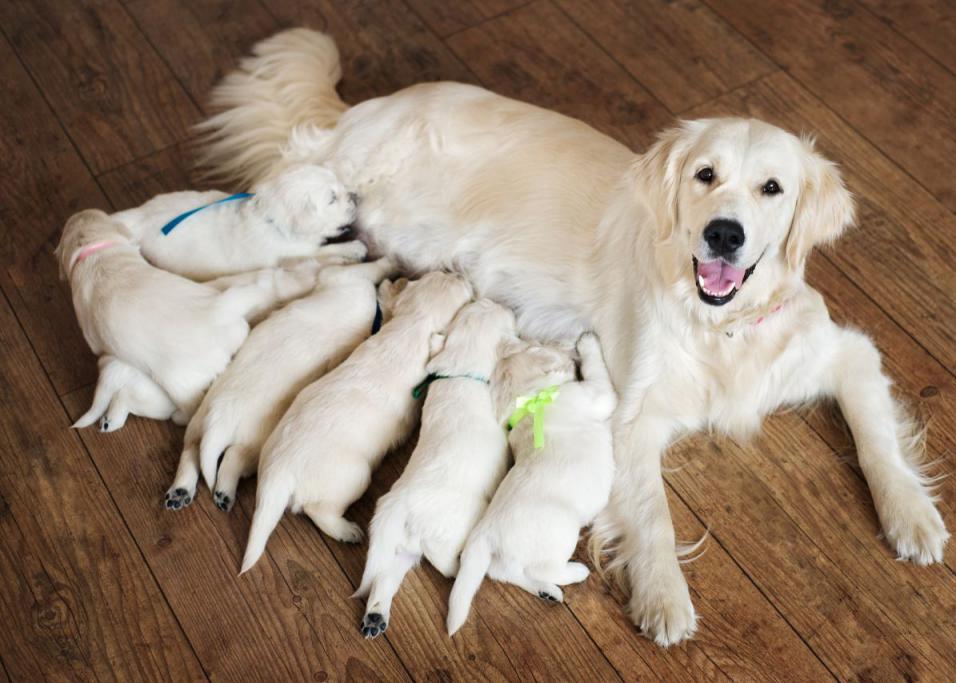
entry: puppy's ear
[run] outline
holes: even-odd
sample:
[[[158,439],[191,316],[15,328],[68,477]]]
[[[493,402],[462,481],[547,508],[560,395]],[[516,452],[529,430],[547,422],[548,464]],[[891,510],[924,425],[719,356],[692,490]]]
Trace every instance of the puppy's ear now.
[[[405,288],[409,282],[407,278],[401,278],[397,280],[383,280],[378,287],[378,297],[380,305],[385,315],[390,316],[394,308],[395,302],[400,294]]]
[[[704,125],[704,121],[683,121],[676,127],[663,132],[653,146],[636,160],[631,169],[631,173],[634,180],[634,190],[638,199],[650,208],[656,221],[658,238],[662,241],[669,239],[676,227],[678,217],[677,212],[677,193],[680,185],[681,173],[687,154],[692,145],[697,133]]]
[[[832,241],[841,235],[844,230],[854,223],[855,204],[851,193],[847,190],[837,167],[814,150],[812,139],[805,138],[801,141],[805,152],[805,180],[798,199],[793,219],[786,242],[785,253],[787,264],[794,269],[801,268],[814,245]]]
[[[522,340],[516,336],[506,336],[500,342],[497,349],[497,357],[500,359],[506,358],[529,348],[529,343]]]
[[[443,350],[446,340],[446,335],[442,333],[436,332],[430,336],[429,343],[429,353],[430,357],[434,357]]]

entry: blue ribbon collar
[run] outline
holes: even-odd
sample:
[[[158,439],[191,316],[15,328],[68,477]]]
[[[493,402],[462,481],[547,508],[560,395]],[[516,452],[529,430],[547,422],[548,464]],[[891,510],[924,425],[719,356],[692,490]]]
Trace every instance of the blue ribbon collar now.
[[[213,202],[188,211],[177,216],[164,225],[161,229],[162,235],[167,235],[181,223],[193,215],[205,209],[221,204],[232,201],[246,199],[254,196],[253,193],[237,193]]]

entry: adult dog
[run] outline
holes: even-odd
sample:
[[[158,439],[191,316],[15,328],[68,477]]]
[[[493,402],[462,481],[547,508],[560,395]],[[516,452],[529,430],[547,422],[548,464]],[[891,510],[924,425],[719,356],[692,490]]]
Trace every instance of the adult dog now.
[[[922,564],[940,561],[948,534],[921,473],[919,448],[907,436],[907,421],[893,398],[876,349],[865,335],[833,324],[821,296],[804,282],[804,263],[814,245],[836,238],[853,221],[854,203],[836,167],[815,152],[811,143],[760,121],[735,119],[689,121],[667,132],[642,156],[580,122],[467,85],[440,83],[419,85],[348,108],[334,92],[341,68],[334,42],[322,34],[298,28],[270,38],[213,92],[213,101],[222,111],[204,124],[210,139],[205,160],[217,172],[251,183],[301,159],[326,164],[361,195],[359,228],[374,250],[393,256],[414,272],[446,267],[466,273],[480,293],[514,308],[522,335],[567,338],[591,326],[600,335],[620,401],[613,422],[617,475],[610,505],[598,521],[598,537],[616,540],[616,562],[631,580],[631,616],[647,635],[664,646],[682,641],[695,631],[696,617],[680,567],[661,474],[661,454],[680,435],[708,427],[736,434],[758,430],[764,415],[782,406],[835,396],[851,429],[886,537],[901,557]]]

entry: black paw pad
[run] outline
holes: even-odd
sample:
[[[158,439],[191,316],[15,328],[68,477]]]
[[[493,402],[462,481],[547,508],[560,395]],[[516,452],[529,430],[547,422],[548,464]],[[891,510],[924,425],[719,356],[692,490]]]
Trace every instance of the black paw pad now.
[[[360,629],[363,635],[367,639],[374,638],[383,633],[387,628],[387,622],[380,613],[368,613],[363,619]]]
[[[186,489],[182,488],[176,488],[178,489],[166,492],[164,499],[166,509],[177,510],[186,507],[192,502],[192,498]]]
[[[108,431],[110,424],[107,418],[103,417],[100,421],[99,428],[100,426],[100,431],[104,432]]]
[[[224,512],[228,512],[231,508],[233,498],[218,491],[214,493],[214,502],[219,509]]]
[[[541,590],[538,594],[539,597],[548,601],[557,603],[558,599],[553,595],[549,593]]]

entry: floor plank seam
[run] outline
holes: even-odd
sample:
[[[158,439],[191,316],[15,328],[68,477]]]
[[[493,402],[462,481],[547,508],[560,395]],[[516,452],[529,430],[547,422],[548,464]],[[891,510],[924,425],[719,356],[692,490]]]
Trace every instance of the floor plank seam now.
[[[457,29],[447,34],[440,35],[432,31],[434,35],[444,42],[445,40],[464,32],[470,29],[478,27],[490,22],[504,17],[527,7],[539,0],[529,0],[518,5],[486,17],[477,23]],[[413,8],[409,6],[420,18],[424,21],[423,17]]]

